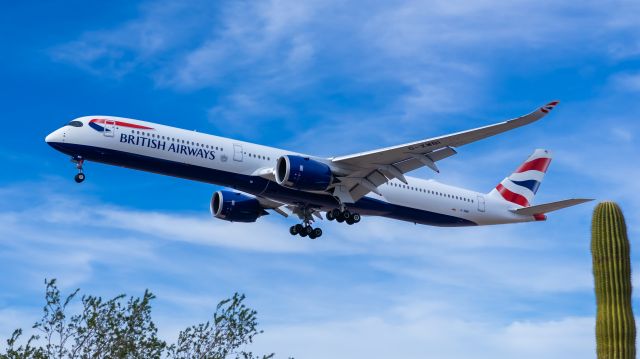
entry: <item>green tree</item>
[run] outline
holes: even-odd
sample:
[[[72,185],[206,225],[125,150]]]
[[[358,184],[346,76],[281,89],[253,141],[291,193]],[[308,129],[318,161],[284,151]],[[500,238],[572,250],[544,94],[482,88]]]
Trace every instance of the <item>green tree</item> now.
[[[157,328],[151,317],[151,301],[156,297],[147,290],[141,298],[129,297],[120,295],[108,300],[93,296],[82,296],[81,300],[82,308],[79,313],[69,314],[70,307],[80,290],[75,291],[63,298],[54,279],[49,281],[45,280],[46,288],[45,296],[46,304],[43,309],[43,317],[32,326],[36,333],[28,338],[24,344],[19,344],[22,333],[21,329],[16,330],[8,340],[5,353],[0,353],[0,359],[21,359],[116,358],[177,358],[208,358],[215,359],[234,358],[249,359],[260,358],[265,359],[272,358],[274,354],[258,356],[244,349],[253,342],[254,337],[262,332],[257,329],[257,312],[244,304],[245,296],[237,293],[231,298],[223,300],[218,304],[212,320],[205,323],[192,326],[179,333],[177,343],[169,345],[157,336]]]

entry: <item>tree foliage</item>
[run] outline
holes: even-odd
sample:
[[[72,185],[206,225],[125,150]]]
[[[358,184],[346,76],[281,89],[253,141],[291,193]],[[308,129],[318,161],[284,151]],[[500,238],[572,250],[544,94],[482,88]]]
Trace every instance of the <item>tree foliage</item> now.
[[[235,293],[232,298],[226,299],[219,303],[211,320],[201,324],[194,325],[180,332],[176,343],[169,345],[158,337],[158,330],[151,316],[151,301],[156,297],[147,290],[141,298],[120,295],[108,300],[96,296],[86,295],[81,296],[81,310],[76,314],[69,313],[80,290],[63,297],[56,285],[56,279],[46,280],[45,304],[42,318],[33,325],[34,334],[21,344],[22,329],[17,329],[7,341],[5,352],[0,354],[0,359],[19,359],[126,358],[173,358],[177,359],[194,358],[222,359],[227,358],[249,359],[260,358],[265,359],[272,358],[274,354],[258,356],[245,350],[247,345],[252,343],[256,335],[263,332],[257,329],[257,312],[244,304],[245,296]]]

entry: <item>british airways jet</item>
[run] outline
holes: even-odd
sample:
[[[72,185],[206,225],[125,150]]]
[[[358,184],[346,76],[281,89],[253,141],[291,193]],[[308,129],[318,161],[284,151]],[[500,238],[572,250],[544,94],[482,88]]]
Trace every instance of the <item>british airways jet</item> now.
[[[270,210],[285,216],[295,214],[302,222],[290,227],[290,234],[314,239],[322,235],[322,229],[313,226],[316,221],[325,218],[350,225],[360,222],[362,216],[381,216],[403,221],[436,226],[468,226],[502,224],[546,220],[546,213],[585,202],[591,199],[569,199],[545,204],[531,205],[552,158],[550,151],[538,148],[509,176],[487,194],[428,180],[410,177],[404,174],[425,166],[438,173],[437,162],[454,155],[461,146],[529,124],[547,115],[559,102],[553,101],[524,116],[483,127],[381,149],[330,158],[322,158],[148,122],[111,116],[88,116],[75,119],[46,137],[45,141],[55,149],[70,156],[77,168],[76,183],[84,181],[83,163],[87,160],[209,183],[234,189],[215,191],[210,202],[210,211],[214,217],[231,222],[254,222]]]

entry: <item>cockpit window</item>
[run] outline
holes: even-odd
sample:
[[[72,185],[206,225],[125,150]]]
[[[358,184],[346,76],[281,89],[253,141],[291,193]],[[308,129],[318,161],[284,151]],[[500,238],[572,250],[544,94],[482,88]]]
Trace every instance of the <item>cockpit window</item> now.
[[[69,126],[78,127],[82,127],[83,125],[84,124],[80,121],[75,120],[68,123]]]

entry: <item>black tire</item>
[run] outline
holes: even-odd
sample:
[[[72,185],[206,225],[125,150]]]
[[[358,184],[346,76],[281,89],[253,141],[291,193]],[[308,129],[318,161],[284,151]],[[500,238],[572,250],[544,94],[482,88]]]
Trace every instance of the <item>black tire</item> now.
[[[313,231],[310,235],[309,233],[309,238],[313,240],[314,239],[316,239],[316,237]]]
[[[308,234],[307,235],[306,231],[302,231],[298,233],[301,237],[306,237]]]
[[[360,214],[356,213],[355,212],[352,216],[353,222],[356,223],[360,222],[361,218]]]
[[[341,213],[341,211],[340,210],[336,208],[331,211],[332,213],[333,218],[335,219],[339,218],[339,217]]]
[[[294,236],[298,234],[298,232],[296,226],[294,225],[295,226],[291,226],[289,230],[290,234]]]
[[[316,238],[321,237],[323,233],[321,229],[319,228],[315,228],[313,232],[314,237]]]
[[[304,226],[301,224],[296,224],[295,227],[297,233],[299,234],[303,232]]]
[[[332,221],[336,218],[333,215],[333,211],[331,210],[329,211],[327,211],[326,215],[326,219],[330,221]]]
[[[349,217],[351,218],[346,219],[346,223],[349,225],[353,225],[355,223],[353,219],[354,218]]]
[[[345,219],[342,215],[338,215],[340,216],[336,217],[336,221],[340,223],[344,222],[345,220]]]
[[[345,220],[350,218],[352,215],[350,211],[349,210],[345,210],[342,212],[342,216],[343,216]]]
[[[85,179],[85,175],[83,173],[79,173],[75,175],[74,179],[76,183],[80,183],[84,181]]]
[[[311,235],[313,232],[313,227],[309,226],[307,226],[304,228],[304,232],[308,235]]]

